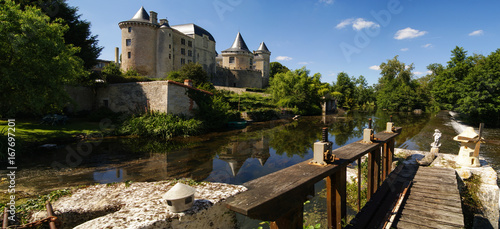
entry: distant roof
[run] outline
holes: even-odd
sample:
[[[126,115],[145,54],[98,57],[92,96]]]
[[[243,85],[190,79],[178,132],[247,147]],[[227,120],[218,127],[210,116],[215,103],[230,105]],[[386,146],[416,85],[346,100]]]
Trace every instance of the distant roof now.
[[[243,51],[250,52],[239,31],[238,33],[235,40],[230,48],[223,51],[223,52],[238,51]]]
[[[259,47],[257,51],[259,51],[270,52],[264,42],[262,42]]]
[[[206,35],[210,38],[209,39],[215,42],[215,40],[213,36],[207,31],[201,27],[196,25],[197,24],[189,23],[191,24],[186,24],[171,26],[171,28],[173,28],[187,35],[191,35],[195,34],[201,36]]]
[[[131,21],[142,21],[149,22],[150,18],[148,13],[146,11],[142,5],[141,7],[137,12],[132,19],[128,20]]]

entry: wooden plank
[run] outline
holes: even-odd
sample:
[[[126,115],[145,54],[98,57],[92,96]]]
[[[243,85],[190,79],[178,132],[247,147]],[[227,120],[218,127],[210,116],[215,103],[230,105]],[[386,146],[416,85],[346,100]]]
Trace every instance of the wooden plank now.
[[[425,202],[435,203],[440,204],[451,206],[461,206],[461,202],[460,199],[447,197],[439,197],[430,196],[424,193],[415,192],[412,190],[411,189],[410,195],[408,199],[412,199],[419,200]]]
[[[410,206],[412,206],[412,208],[423,208],[421,209],[427,208],[443,210],[459,214],[462,214],[462,209],[454,206],[450,206],[438,204],[436,203],[424,202],[416,200],[407,200],[405,204],[405,205]]]
[[[405,214],[404,211],[399,220],[402,221],[410,222],[418,224],[431,225],[445,225],[450,226],[453,228],[462,228],[464,227],[464,223],[463,218],[461,219],[457,219],[457,221],[449,221],[445,222],[445,221],[420,215],[410,214]]]
[[[279,218],[286,210],[294,208],[305,201],[305,197],[309,187],[320,181],[325,177],[339,171],[341,167],[345,167],[351,162],[348,160],[340,160],[335,163],[324,166],[312,165],[305,161],[265,176],[250,181],[243,184],[248,190],[229,199],[228,198],[227,207],[232,210],[247,216],[260,219],[273,221]],[[350,158],[356,158],[361,157],[361,155],[374,149],[379,146],[376,144],[369,144],[353,143],[332,151],[339,157]]]
[[[430,221],[426,221],[412,222],[405,220],[400,220],[397,224],[397,228],[408,229],[461,229],[464,227],[451,226],[453,225],[440,224],[436,222]],[[427,225],[423,225],[424,222]]]
[[[401,215],[401,218],[410,217],[408,218],[414,217],[418,217],[426,219],[431,219],[435,221],[442,222],[446,222],[451,223],[456,222],[460,224],[463,224],[463,215],[461,214],[453,213],[448,211],[429,208],[422,208],[416,207],[413,205],[408,206],[408,205],[403,206],[403,211]]]
[[[459,196],[459,192],[458,187],[443,186],[436,184],[428,184],[420,182],[416,183],[412,186],[416,189],[424,189],[435,192],[441,192],[439,193],[445,192],[449,193],[458,194]]]

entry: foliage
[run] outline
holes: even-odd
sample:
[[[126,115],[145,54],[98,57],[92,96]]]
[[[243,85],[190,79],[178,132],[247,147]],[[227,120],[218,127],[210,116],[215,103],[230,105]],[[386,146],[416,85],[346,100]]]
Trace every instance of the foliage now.
[[[475,123],[486,122],[491,126],[500,125],[500,49],[498,49],[487,56],[478,55],[468,56],[466,51],[462,47],[457,47],[450,52],[453,52],[446,68],[439,64],[430,65],[428,68],[437,69],[431,76],[430,90],[434,106],[443,109],[455,110],[468,116],[468,121]]]
[[[464,181],[464,186],[460,192],[462,201],[462,205],[464,209],[464,222],[466,222],[466,228],[472,228],[472,224],[474,217],[475,213],[480,213],[482,209],[482,205],[477,193],[479,193],[479,188],[481,184],[481,180],[480,176],[473,174],[470,178]]]
[[[119,119],[125,115],[121,112],[115,112],[110,109],[111,108],[105,107],[101,107],[96,110],[92,111],[88,116],[89,121],[95,122],[99,122],[103,120],[104,119],[109,119],[113,121],[113,122],[117,122],[124,121]]]
[[[64,34],[69,27],[60,24],[61,20],[57,19],[52,22],[41,10],[27,5],[23,10],[11,0],[3,0],[0,6],[0,57],[0,71],[2,76],[0,80],[0,102],[0,116],[11,116],[21,113],[35,115],[60,111],[70,100],[64,89],[64,85],[75,81],[77,77],[88,73],[84,72],[82,60],[76,56],[79,49],[73,46],[64,44]]]
[[[336,93],[337,92],[341,95],[337,97],[337,100],[339,107],[353,108],[355,104],[355,82],[351,79],[347,73],[342,72],[337,75],[337,80],[333,87]]]
[[[122,124],[117,130],[117,134],[128,135],[135,135],[143,137],[150,137],[166,139],[170,139],[177,136],[183,136],[185,137],[198,134],[203,131],[203,126],[201,121],[194,119],[189,119],[179,116],[157,112],[148,112],[138,116],[133,116]]]
[[[265,121],[274,120],[279,118],[280,111],[276,109],[262,108],[253,110],[247,112],[247,115],[254,121]]]
[[[301,114],[320,114],[321,112],[320,104],[322,95],[320,93],[324,93],[329,91],[321,90],[329,85],[320,82],[321,75],[317,73],[313,76],[309,76],[309,71],[304,67],[293,71],[289,71],[285,73],[277,73],[270,81],[270,90],[273,102],[277,104],[278,107],[286,107],[290,108],[297,107]]]
[[[270,78],[273,78],[276,74],[281,73],[285,73],[290,71],[287,67],[278,62],[271,62],[270,65]]]
[[[407,65],[399,61],[397,55],[392,59],[387,61],[387,63],[382,63],[380,66],[382,76],[379,80],[378,84],[376,87],[376,103],[379,108],[395,111],[410,111],[413,109],[425,109],[426,103],[421,96],[426,94],[425,90],[421,90],[417,80],[413,79],[413,75],[412,70],[414,69],[413,64]]]
[[[184,80],[191,79],[194,87],[202,89],[213,89],[213,85],[209,81],[208,73],[204,70],[202,65],[198,63],[191,62],[182,66],[182,68],[178,71],[174,71],[170,72],[166,78],[168,80],[176,81],[177,82],[184,83]]]
[[[240,94],[232,93],[225,93],[224,95],[233,110],[245,111],[249,111],[254,109],[267,108],[276,108],[276,105],[272,101],[271,97],[266,97],[259,94],[253,93],[244,93]]]
[[[70,44],[80,49],[76,56],[80,57],[84,62],[85,69],[89,70],[97,64],[97,60],[103,47],[99,47],[98,44],[97,35],[92,35],[90,29],[90,22],[80,19],[81,15],[78,14],[78,8],[76,7],[69,6],[65,0],[17,0],[15,1],[21,5],[22,9],[26,9],[29,6],[34,6],[40,8],[48,16],[49,16],[52,22],[56,21],[68,27],[64,34],[64,39],[66,44]]]
[[[232,121],[239,118],[239,112],[235,111],[231,111],[231,107],[226,99],[223,94],[217,92],[213,95],[208,95],[200,91],[196,90],[188,90],[188,96],[195,101],[198,106],[198,108],[194,110],[195,112],[195,117],[203,122],[205,130],[212,130],[219,129],[225,126],[228,121]]]
[[[19,217],[20,215],[20,220],[22,224],[27,223],[27,222],[29,218],[29,214],[33,211],[45,210],[46,201],[48,201],[52,204],[61,197],[73,194],[71,189],[63,189],[61,190],[57,190],[53,191],[46,195],[38,196],[38,198],[26,200],[28,201],[18,206],[16,206],[16,212]],[[0,205],[0,206],[3,210],[3,206]]]

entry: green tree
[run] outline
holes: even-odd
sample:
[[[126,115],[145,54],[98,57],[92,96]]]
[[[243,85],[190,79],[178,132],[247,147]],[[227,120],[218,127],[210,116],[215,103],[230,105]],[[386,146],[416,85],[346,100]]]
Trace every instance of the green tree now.
[[[443,69],[437,64],[436,72],[433,80],[431,92],[433,98],[440,107],[442,109],[446,109],[450,110],[454,109],[463,92],[462,90],[466,85],[463,84],[465,79],[469,73],[475,62],[474,57],[467,57],[467,52],[461,47],[456,46],[454,50],[451,51],[451,59],[448,63],[447,67]]]
[[[379,82],[376,88],[376,103],[379,108],[397,111],[408,111],[417,108],[425,108],[420,104],[418,102],[418,95],[415,90],[418,86],[418,82],[412,78],[413,76],[412,70],[414,69],[413,64],[407,65],[399,61],[397,55],[394,58],[380,65],[382,78],[379,78]]]
[[[270,78],[272,78],[278,73],[286,73],[286,72],[290,71],[287,67],[278,62],[271,62],[270,65]]]
[[[456,105],[456,110],[469,116],[470,121],[477,123],[480,122],[485,122],[490,125],[500,125],[500,49],[498,49],[486,57],[478,56],[474,57],[474,62],[476,63],[470,70],[468,75],[463,80],[463,86],[461,95]]]
[[[214,87],[209,81],[208,75],[201,64],[192,62],[182,66],[182,68],[178,71],[174,71],[170,72],[166,78],[168,80],[176,81],[177,82],[184,83],[184,80],[188,79],[192,80],[194,87],[205,89],[210,89]]]
[[[368,85],[366,80],[364,76],[360,75],[355,81],[355,85],[356,85],[355,89],[355,93],[356,99],[355,98],[356,104],[357,106],[361,107],[369,103],[374,102],[375,98],[374,91],[373,87],[369,86]]]
[[[0,115],[5,116],[12,116],[20,113],[36,115],[61,110],[70,100],[64,89],[64,85],[73,82],[75,78],[85,73],[82,60],[75,55],[80,50],[74,46],[64,44],[64,33],[68,27],[60,24],[60,18],[53,21],[39,9],[29,6],[22,10],[20,6],[9,0],[0,0],[0,57],[0,76]]]
[[[353,108],[356,103],[355,92],[355,84],[354,80],[350,78],[348,74],[344,72],[342,72],[337,75],[337,80],[333,85],[334,91],[335,91],[341,94],[337,99],[338,105],[341,107],[349,108]]]
[[[318,73],[313,76],[309,76],[309,71],[305,67],[293,71],[289,71],[285,73],[278,73],[270,80],[270,89],[273,101],[280,107],[298,108],[301,114],[320,114],[321,110],[320,106],[321,98],[319,91],[321,91],[322,85],[320,81],[321,75]]]
[[[76,47],[79,47],[80,49],[76,56],[80,57],[84,62],[85,69],[90,70],[97,64],[97,60],[103,48],[98,45],[97,35],[92,35],[90,29],[90,22],[80,19],[80,15],[78,13],[78,8],[76,7],[69,6],[65,0],[16,0],[16,2],[20,4],[23,9],[29,6],[34,6],[40,8],[46,15],[50,17],[52,21],[58,20],[58,22],[69,27],[64,33],[64,39],[66,44],[71,44]],[[80,79],[80,81],[90,80],[94,79]]]

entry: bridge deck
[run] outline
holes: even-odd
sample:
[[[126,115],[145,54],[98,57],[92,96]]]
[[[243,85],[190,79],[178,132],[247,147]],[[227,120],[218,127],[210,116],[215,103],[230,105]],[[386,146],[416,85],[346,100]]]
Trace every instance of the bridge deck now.
[[[464,228],[464,220],[461,205],[461,201],[454,169],[431,167],[420,167],[413,179],[413,184],[410,189],[408,198],[401,207],[402,209],[400,216],[395,225],[398,228]]]

